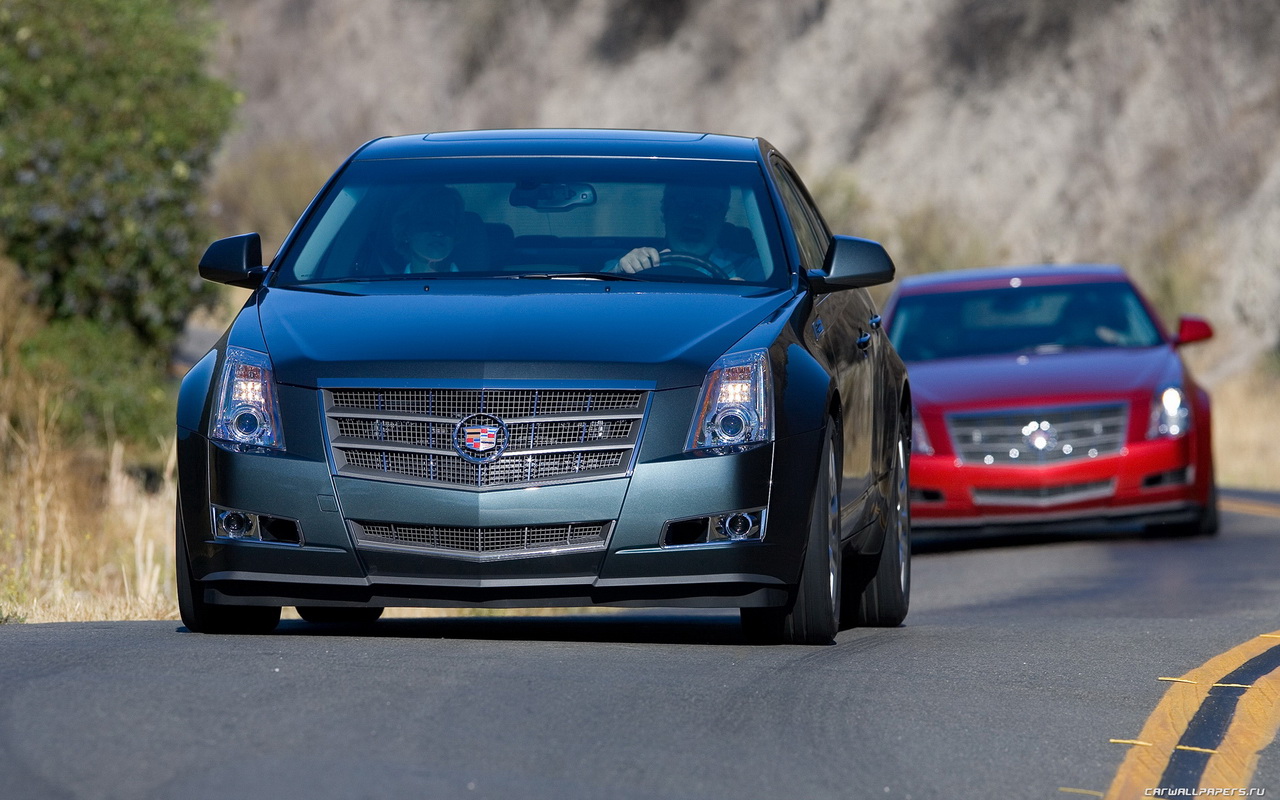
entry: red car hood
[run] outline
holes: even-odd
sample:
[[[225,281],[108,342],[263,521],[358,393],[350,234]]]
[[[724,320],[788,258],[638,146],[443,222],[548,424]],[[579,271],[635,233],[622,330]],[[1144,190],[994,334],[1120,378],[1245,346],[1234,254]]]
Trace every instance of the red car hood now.
[[[990,356],[908,363],[913,398],[919,410],[999,407],[1084,402],[1108,398],[1150,398],[1160,382],[1179,377],[1179,362],[1171,347],[1164,345],[1150,348],[1080,350],[1056,353]]]

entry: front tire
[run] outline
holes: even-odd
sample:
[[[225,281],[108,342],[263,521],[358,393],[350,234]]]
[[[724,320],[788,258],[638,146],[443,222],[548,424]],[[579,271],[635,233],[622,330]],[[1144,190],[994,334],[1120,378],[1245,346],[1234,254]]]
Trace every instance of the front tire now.
[[[823,645],[831,643],[840,628],[841,594],[844,581],[839,519],[839,469],[837,465],[834,422],[828,421],[828,432],[824,443],[817,482],[813,495],[807,544],[799,584],[795,587],[790,606],[786,608],[743,608],[740,613],[744,632],[750,640],[762,643],[780,642],[794,644]]]
[[[205,601],[203,590],[198,581],[192,577],[185,534],[182,525],[182,513],[180,505],[176,512],[175,545],[178,605],[182,622],[190,632],[214,634],[263,634],[272,632],[279,623],[281,607],[241,606],[224,606]]]
[[[856,596],[852,591],[846,596],[851,600],[857,596],[856,607],[848,609],[857,625],[873,627],[896,627],[904,621],[909,609],[911,566],[909,487],[910,428],[900,423],[886,504],[888,512],[885,525],[883,545],[879,554],[872,557],[873,573]]]
[[[1218,494],[1216,482],[1210,485],[1206,504],[1191,521],[1179,524],[1169,524],[1152,526],[1149,530],[1150,534],[1158,537],[1177,538],[1203,537],[1207,538],[1217,536],[1220,526]]]

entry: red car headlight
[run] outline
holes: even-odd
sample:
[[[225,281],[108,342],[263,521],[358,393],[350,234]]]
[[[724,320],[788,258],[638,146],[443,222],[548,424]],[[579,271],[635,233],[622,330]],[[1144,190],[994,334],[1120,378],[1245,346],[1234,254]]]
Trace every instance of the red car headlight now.
[[[1180,387],[1168,386],[1157,391],[1152,402],[1149,427],[1147,434],[1147,439],[1168,438],[1175,438],[1186,434],[1190,427],[1191,421],[1190,409],[1187,403],[1186,394]]]

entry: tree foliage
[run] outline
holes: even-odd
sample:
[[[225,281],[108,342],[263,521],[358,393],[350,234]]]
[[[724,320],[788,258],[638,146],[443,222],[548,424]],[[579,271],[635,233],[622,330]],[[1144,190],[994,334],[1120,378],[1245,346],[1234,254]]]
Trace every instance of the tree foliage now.
[[[205,48],[212,38],[203,0],[0,0],[0,236],[8,253],[28,277],[38,299],[54,318],[86,318],[108,329],[126,325],[148,346],[161,347],[172,341],[192,307],[213,298],[193,267],[209,237],[200,201],[211,158],[230,122],[237,98],[231,88],[205,73]]]

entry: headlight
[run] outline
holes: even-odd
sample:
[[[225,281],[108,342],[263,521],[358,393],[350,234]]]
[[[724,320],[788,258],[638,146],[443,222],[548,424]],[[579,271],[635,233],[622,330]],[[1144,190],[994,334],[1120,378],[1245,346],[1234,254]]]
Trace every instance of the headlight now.
[[[1177,437],[1185,434],[1190,426],[1190,411],[1186,401],[1186,395],[1180,388],[1171,386],[1157,391],[1153,399],[1147,438],[1152,439],[1163,437]]]
[[[708,450],[719,453],[736,452],[773,440],[773,398],[768,351],[762,349],[724,355],[712,366],[704,380],[685,451]]]
[[[284,450],[284,443],[271,362],[267,354],[236,347],[229,347],[218,384],[216,405],[211,428],[211,437],[229,444],[238,449],[274,448]]]

